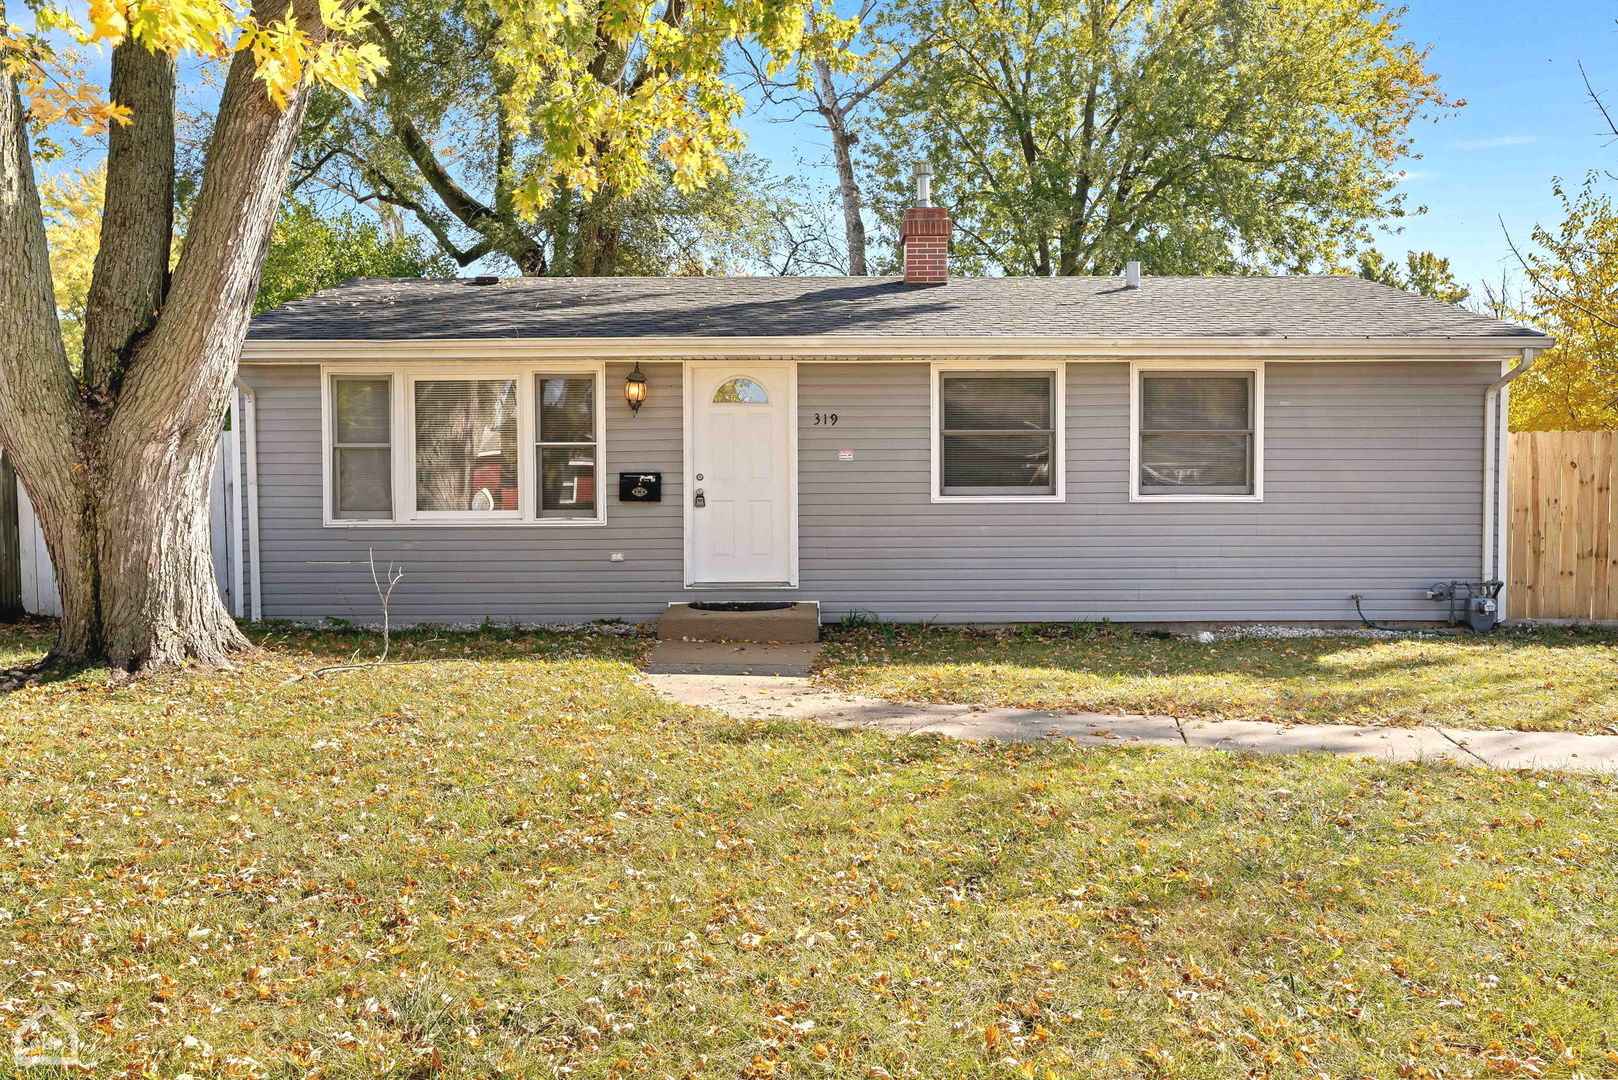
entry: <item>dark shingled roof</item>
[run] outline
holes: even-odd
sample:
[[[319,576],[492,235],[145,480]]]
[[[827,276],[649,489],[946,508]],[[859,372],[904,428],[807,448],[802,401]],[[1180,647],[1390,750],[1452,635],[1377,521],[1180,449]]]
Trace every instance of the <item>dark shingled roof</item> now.
[[[942,286],[907,286],[896,278],[802,277],[509,278],[481,287],[466,279],[360,279],[277,307],[253,318],[248,340],[341,340],[867,336],[906,337],[1202,338],[1223,337],[1478,339],[1539,338],[1537,332],[1350,275],[1280,277],[1146,277],[1140,290],[1126,290],[1120,277],[957,278]]]

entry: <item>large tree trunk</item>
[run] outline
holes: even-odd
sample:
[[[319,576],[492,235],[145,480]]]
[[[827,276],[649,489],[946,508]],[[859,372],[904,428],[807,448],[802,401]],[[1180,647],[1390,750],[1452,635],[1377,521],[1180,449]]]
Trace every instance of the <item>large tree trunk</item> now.
[[[173,58],[128,41],[116,47],[110,82],[110,98],[132,111],[129,125],[114,124],[110,132],[101,231],[104,241],[99,248],[86,305],[83,381],[97,400],[106,403],[128,359],[127,350],[155,323],[167,289],[173,227],[176,74]]]
[[[161,117],[109,144],[109,210],[95,274],[127,282],[138,295],[124,302],[103,287],[106,303],[91,308],[86,340],[100,343],[80,382],[70,373],[57,330],[43,230],[19,96],[13,79],[0,84],[0,437],[35,505],[56,570],[64,615],[49,663],[108,661],[116,670],[139,671],[190,661],[216,665],[247,643],[221,602],[211,556],[208,497],[217,444],[273,223],[308,96],[302,90],[284,110],[267,99],[248,50],[232,62],[182,258],[164,289],[169,235],[117,212],[123,184],[156,193],[172,182],[172,153]],[[172,64],[124,51],[114,55],[114,83],[158,108],[172,92]],[[314,2],[295,3],[300,26],[321,26]],[[265,0],[258,18],[273,21],[285,10]]]
[[[24,111],[14,80],[8,77],[0,85],[0,439],[42,522],[50,555],[57,566],[95,563],[92,526],[85,513],[87,477],[78,467],[78,450],[85,438],[85,417],[66,358],[55,313],[53,288]],[[69,572],[59,584],[64,612],[59,628],[58,651],[86,653],[96,640],[93,579]]]
[[[846,111],[839,107],[839,100],[829,63],[816,59],[814,66],[819,111],[831,137],[836,172],[839,180],[838,193],[842,205],[849,271],[850,275],[863,276],[868,274],[867,254],[868,244],[863,216],[862,193],[854,171],[852,150],[855,138],[848,125]]]

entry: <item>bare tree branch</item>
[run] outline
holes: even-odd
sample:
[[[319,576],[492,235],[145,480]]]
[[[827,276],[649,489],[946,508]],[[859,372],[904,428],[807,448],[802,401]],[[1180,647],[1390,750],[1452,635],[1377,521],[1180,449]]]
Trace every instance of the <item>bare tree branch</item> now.
[[[1508,247],[1523,271],[1538,289],[1580,311],[1600,323],[1610,327],[1618,328],[1618,321],[1610,316],[1595,310],[1569,296],[1564,292],[1547,282],[1521,252],[1506,226],[1502,217],[1497,217]]]
[[[1595,90],[1581,60],[1578,66],[1588,97],[1600,113],[1610,132],[1614,137],[1618,139],[1618,123],[1604,102],[1600,94]]]

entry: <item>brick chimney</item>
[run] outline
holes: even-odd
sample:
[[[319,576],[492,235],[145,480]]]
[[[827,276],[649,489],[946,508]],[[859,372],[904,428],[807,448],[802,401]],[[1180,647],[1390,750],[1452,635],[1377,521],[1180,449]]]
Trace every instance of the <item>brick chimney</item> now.
[[[946,208],[931,205],[930,188],[932,170],[929,163],[923,162],[914,166],[918,205],[906,210],[901,223],[901,241],[904,253],[905,281],[908,285],[943,285],[947,279],[949,241],[952,231],[952,223]]]

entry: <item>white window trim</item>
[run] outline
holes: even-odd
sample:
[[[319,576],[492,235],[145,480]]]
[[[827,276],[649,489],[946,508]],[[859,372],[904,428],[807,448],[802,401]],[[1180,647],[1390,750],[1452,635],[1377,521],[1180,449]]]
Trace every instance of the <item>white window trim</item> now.
[[[1129,376],[1129,501],[1136,503],[1258,503],[1264,502],[1265,420],[1265,364],[1264,360],[1227,359],[1177,360],[1139,360],[1131,362]],[[1151,371],[1226,371],[1251,373],[1253,377],[1253,491],[1249,494],[1147,494],[1140,491],[1140,399],[1141,373]]]
[[[372,363],[323,364],[320,370],[322,485],[322,526],[333,528],[425,527],[591,527],[606,524],[607,489],[606,402],[608,391],[605,361],[553,360],[539,359],[506,364]],[[411,416],[415,381],[426,379],[509,379],[518,382],[518,463],[519,509],[515,512],[416,511],[415,506],[415,434]],[[392,396],[390,420],[394,517],[383,519],[334,518],[332,467],[332,386],[334,377],[354,375],[391,376]],[[585,518],[542,518],[537,515],[538,498],[536,376],[555,374],[592,374],[597,382],[595,409],[597,492],[596,515]]]
[[[930,365],[930,496],[933,503],[958,504],[1001,504],[1062,503],[1066,501],[1065,485],[1067,412],[1066,405],[1066,361],[1034,360],[1000,360],[984,358],[953,361],[933,361]],[[1054,492],[1050,494],[1022,495],[947,495],[942,493],[941,374],[954,371],[1015,372],[1048,373],[1053,376],[1053,472]]]
[[[321,408],[322,412],[323,488],[324,521],[328,524],[342,524],[364,523],[378,519],[349,517],[337,518],[333,503],[337,486],[335,475],[337,458],[336,427],[332,420],[336,397],[331,390],[337,382],[344,379],[365,380],[386,379],[388,383],[388,441],[385,446],[389,456],[389,486],[390,504],[397,507],[397,493],[393,491],[396,429],[393,422],[395,377],[390,373],[367,372],[363,373],[338,372],[322,376]],[[382,444],[373,444],[368,448],[383,449]]]

